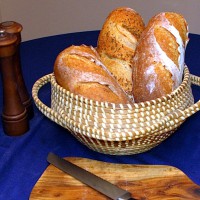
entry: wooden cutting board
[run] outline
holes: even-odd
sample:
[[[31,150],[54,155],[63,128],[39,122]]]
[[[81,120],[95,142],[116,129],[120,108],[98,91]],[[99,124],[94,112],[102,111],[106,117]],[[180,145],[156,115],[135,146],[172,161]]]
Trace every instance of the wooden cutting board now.
[[[131,192],[134,198],[142,200],[200,200],[200,186],[195,184],[181,171],[175,167],[158,165],[142,165],[120,164],[116,164],[103,162],[82,158],[66,158],[67,160],[81,167],[122,188]],[[34,187],[30,196],[30,200],[100,200],[110,199],[103,195],[63,172],[52,165],[49,165]]]

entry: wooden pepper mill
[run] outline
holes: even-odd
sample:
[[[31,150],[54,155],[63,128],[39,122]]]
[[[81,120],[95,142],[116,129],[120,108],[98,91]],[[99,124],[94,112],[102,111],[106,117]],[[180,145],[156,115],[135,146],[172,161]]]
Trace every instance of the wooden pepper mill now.
[[[16,77],[17,87],[18,85],[18,90],[21,100],[27,111],[27,113],[30,120],[32,118],[34,114],[33,110],[32,101],[30,97],[27,89],[25,83],[21,66],[20,52],[21,36],[21,32],[23,28],[22,25],[16,22],[12,21],[7,21],[5,22],[0,23],[0,29],[2,29],[6,31],[8,33],[15,34],[17,38],[16,44],[17,46],[17,50],[15,55],[14,56],[14,61]]]
[[[17,49],[17,37],[16,35],[7,33],[6,31],[1,29],[0,32],[0,67],[2,80],[3,90],[3,106],[2,117],[3,127],[6,134],[13,136],[17,136],[25,133],[29,128],[27,113],[26,109],[22,103],[18,90],[17,82],[16,77],[16,73],[14,59],[15,61],[14,56],[16,55]]]

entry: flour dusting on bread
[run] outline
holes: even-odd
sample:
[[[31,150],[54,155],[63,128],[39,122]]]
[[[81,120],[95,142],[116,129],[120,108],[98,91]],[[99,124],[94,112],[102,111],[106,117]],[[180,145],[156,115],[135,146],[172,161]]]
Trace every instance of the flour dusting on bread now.
[[[170,93],[180,85],[182,81],[183,72],[184,68],[185,49],[187,44],[188,29],[184,20],[182,16],[175,13],[160,13],[154,17],[150,20],[147,26],[142,34],[141,38],[137,47],[135,55],[133,59],[133,93],[134,99],[138,102],[154,99]],[[182,28],[178,30],[174,25],[182,27]],[[185,40],[183,42],[182,36]],[[168,17],[172,17],[169,20]],[[182,30],[181,34],[179,30]]]

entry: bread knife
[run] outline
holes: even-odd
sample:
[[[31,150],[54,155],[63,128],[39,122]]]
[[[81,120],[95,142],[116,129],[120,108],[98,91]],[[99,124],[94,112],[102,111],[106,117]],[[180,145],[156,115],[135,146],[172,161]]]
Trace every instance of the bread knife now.
[[[137,200],[133,198],[132,199],[131,193],[103,179],[72,163],[58,156],[51,152],[48,155],[47,160],[50,164],[54,165],[57,168],[70,175],[78,180],[94,189],[110,198],[114,200]]]

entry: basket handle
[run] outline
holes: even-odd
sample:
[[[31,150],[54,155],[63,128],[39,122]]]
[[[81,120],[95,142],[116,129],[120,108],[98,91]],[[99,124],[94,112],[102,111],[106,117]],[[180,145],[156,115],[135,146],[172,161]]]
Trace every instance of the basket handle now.
[[[185,116],[185,119],[189,117],[194,114],[200,110],[200,100],[198,101],[194,104],[189,107],[182,112],[183,116],[184,118]],[[192,84],[195,85],[200,86],[200,77],[190,74],[190,79]]]
[[[51,78],[53,74],[51,73],[52,74],[48,74],[42,77],[35,82],[32,89],[32,96],[35,103],[38,109],[47,117],[53,121],[56,121],[59,125],[63,126],[64,121],[63,123],[61,122],[64,120],[58,120],[58,118],[65,119],[65,116],[61,113],[59,113],[55,111],[46,105],[39,99],[38,94],[39,91],[43,86],[51,81]]]

